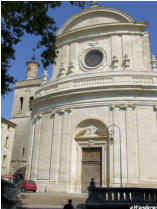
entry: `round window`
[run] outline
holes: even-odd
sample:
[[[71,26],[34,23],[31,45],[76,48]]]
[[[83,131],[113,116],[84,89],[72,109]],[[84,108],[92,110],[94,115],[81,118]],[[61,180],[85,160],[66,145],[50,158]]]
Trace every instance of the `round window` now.
[[[93,51],[88,52],[85,57],[85,64],[89,67],[95,67],[99,65],[102,61],[103,59],[103,55],[100,51],[96,50],[91,50]]]

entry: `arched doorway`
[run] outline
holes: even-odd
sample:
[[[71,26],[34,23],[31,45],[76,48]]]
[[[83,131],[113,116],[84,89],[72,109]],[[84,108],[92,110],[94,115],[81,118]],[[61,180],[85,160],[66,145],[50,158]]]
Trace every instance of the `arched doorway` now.
[[[83,193],[87,193],[89,184],[91,178],[94,178],[97,187],[103,186],[107,186],[108,184],[108,139],[109,133],[108,135],[108,130],[105,124],[98,120],[94,119],[89,119],[80,123],[77,127],[77,133],[75,137],[76,142],[77,140],[78,148],[79,152],[78,152],[80,167],[80,173],[77,175],[80,176],[80,180],[78,180],[80,183],[80,191]]]

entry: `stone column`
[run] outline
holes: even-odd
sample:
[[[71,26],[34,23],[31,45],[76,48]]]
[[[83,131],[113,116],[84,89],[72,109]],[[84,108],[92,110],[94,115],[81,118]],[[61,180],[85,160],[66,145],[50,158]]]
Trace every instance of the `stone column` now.
[[[33,120],[32,123],[32,135],[31,135],[29,140],[28,143],[27,159],[27,164],[25,176],[26,179],[30,179],[31,164],[32,160],[32,153],[34,140],[36,125],[36,120]]]
[[[71,115],[71,121],[70,119],[71,123],[69,131],[70,130],[69,138],[70,136],[69,151],[69,158],[68,175],[68,183],[69,181],[68,188],[68,192],[75,192],[76,190],[76,181],[77,177],[75,176],[77,176],[76,172],[77,168],[77,142],[75,141],[73,133],[74,129],[73,124],[75,120],[76,115],[75,113],[75,109],[73,109],[73,111]]]
[[[127,108],[126,114],[126,118],[127,134],[127,141],[128,159],[127,163],[128,171],[128,184],[134,184],[138,183],[139,179],[139,163],[138,154],[139,156],[138,150],[138,146],[137,129],[136,112],[135,105],[129,105]]]
[[[38,156],[37,173],[37,179],[40,180],[47,180],[49,179],[49,175],[50,159],[51,148],[52,132],[52,125],[50,119],[50,114],[48,113],[44,113],[43,116],[41,126],[40,140],[38,152]]]
[[[59,179],[59,175],[60,161],[61,144],[62,131],[62,127],[63,113],[62,111],[57,110],[55,116],[53,120],[53,137],[53,141],[51,146],[52,146],[51,163],[50,168],[51,168],[49,176],[50,180],[57,183]]]
[[[106,185],[111,186],[113,185],[114,179],[114,151],[113,147],[114,149],[113,133],[114,115],[114,109],[111,107],[109,107],[108,116],[108,125],[109,137],[108,141],[109,157],[108,170],[106,171],[108,176],[107,179]]]
[[[120,184],[122,181],[122,186],[124,186],[126,184],[127,180],[127,155],[126,140],[127,140],[126,136],[126,132],[125,113],[125,109],[126,111],[125,105],[118,105],[115,107],[114,114],[114,124],[116,125],[113,125],[113,140],[114,164],[114,184]]]
[[[62,128],[61,143],[61,147],[60,160],[59,175],[59,179],[60,183],[63,183],[67,185],[68,174],[69,158],[69,146],[70,140],[69,136],[70,130],[70,120],[69,118],[71,113],[71,109],[66,109],[63,118]]]
[[[33,139],[32,148],[31,158],[30,173],[30,179],[35,180],[36,180],[37,165],[38,159],[38,154],[39,144],[40,132],[40,128],[41,124],[42,116],[41,114],[37,114],[36,117],[35,121],[36,120],[35,130]]]

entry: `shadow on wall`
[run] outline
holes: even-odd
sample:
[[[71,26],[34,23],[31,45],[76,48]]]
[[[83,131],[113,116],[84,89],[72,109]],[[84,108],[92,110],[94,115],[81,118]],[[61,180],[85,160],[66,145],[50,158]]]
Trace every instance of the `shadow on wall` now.
[[[15,176],[20,175],[18,176],[22,179],[21,180],[23,179],[24,181],[25,177],[26,166],[24,166],[20,168],[16,170],[16,171],[13,176]]]

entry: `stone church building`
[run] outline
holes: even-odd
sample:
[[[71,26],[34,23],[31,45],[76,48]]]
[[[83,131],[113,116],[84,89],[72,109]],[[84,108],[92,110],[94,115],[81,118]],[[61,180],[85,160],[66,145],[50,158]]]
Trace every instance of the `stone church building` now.
[[[36,180],[38,191],[51,191],[73,193],[86,193],[91,178],[95,178],[96,186],[108,187],[157,187],[157,70],[155,57],[150,55],[149,36],[145,30],[147,26],[146,22],[137,21],[122,11],[113,8],[101,7],[92,2],[90,8],[85,9],[68,19],[57,33],[57,40],[58,54],[51,79],[47,82],[45,70],[42,78],[37,78],[39,64],[33,59],[27,63],[26,80],[16,82],[11,121],[17,124],[11,164],[11,172],[22,173],[26,179]]]

